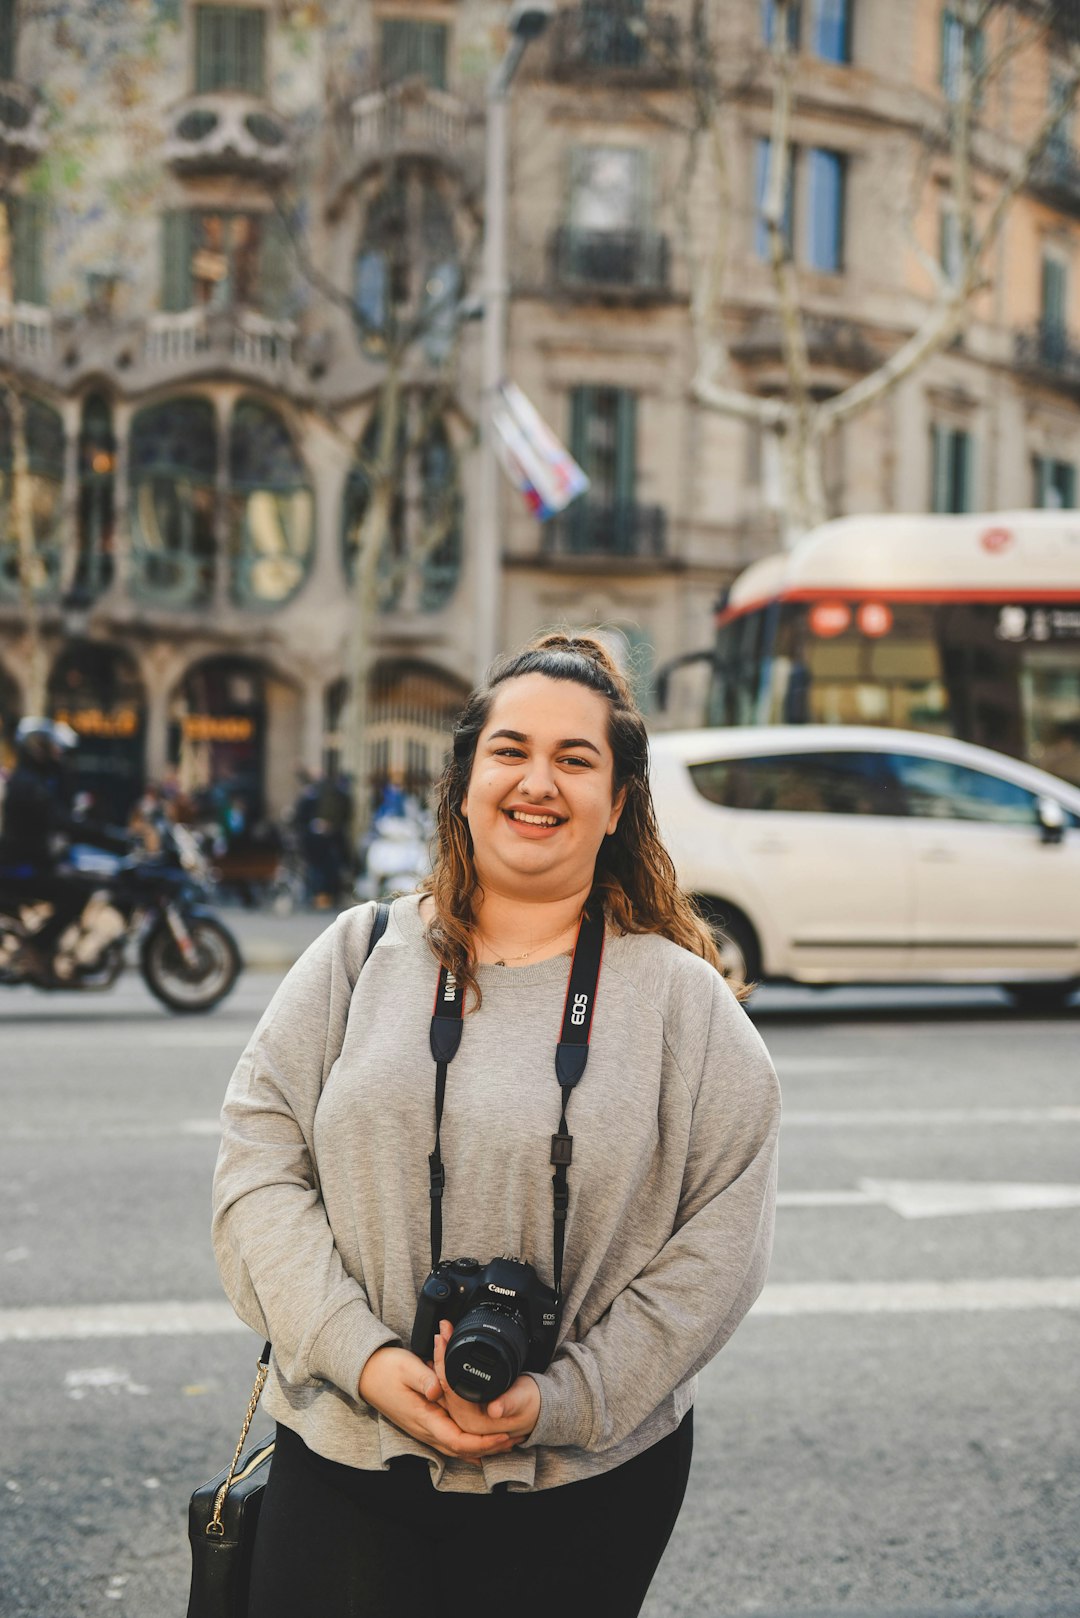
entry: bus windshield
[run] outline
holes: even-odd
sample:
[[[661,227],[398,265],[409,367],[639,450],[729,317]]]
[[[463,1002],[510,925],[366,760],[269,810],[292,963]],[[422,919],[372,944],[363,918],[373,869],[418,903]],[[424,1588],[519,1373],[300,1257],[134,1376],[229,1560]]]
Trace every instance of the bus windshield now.
[[[889,598],[885,592],[871,601],[773,599],[720,620],[705,722],[716,725],[787,723],[871,724],[949,734],[1025,760],[1080,785],[1080,604],[1025,600],[922,602]]]

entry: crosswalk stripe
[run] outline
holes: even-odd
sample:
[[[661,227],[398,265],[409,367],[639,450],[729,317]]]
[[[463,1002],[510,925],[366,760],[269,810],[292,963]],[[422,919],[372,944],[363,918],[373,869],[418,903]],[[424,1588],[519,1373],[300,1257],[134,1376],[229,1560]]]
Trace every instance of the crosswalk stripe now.
[[[900,1281],[779,1283],[768,1285],[752,1311],[755,1318],[910,1313],[1015,1311],[1080,1309],[1080,1277]],[[105,1305],[47,1306],[0,1310],[0,1343],[139,1337],[230,1334],[247,1330],[224,1301],[180,1302],[176,1300]]]

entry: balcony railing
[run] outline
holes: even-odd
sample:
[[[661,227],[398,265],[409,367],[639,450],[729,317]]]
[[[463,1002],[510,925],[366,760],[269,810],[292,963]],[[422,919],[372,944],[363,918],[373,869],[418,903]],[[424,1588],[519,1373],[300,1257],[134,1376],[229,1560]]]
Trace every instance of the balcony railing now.
[[[1032,166],[1029,177],[1029,184],[1034,188],[1073,207],[1080,205],[1080,153],[1069,143],[1055,139],[1050,142]]]
[[[556,283],[564,287],[620,289],[630,292],[662,293],[668,288],[668,240],[665,236],[639,231],[596,231],[565,227],[555,232],[551,249],[552,271]]]
[[[165,144],[165,160],[179,175],[228,174],[274,182],[291,173],[294,161],[293,137],[288,122],[261,99],[236,92],[218,92],[185,98],[173,111]]]
[[[225,364],[276,376],[291,363],[296,340],[296,329],[291,322],[272,321],[252,311],[242,309],[209,313],[200,307],[183,311],[153,315],[148,320],[144,339],[143,360],[149,366],[182,367],[200,363],[211,358]]]
[[[624,4],[601,4],[594,2],[560,9],[553,20],[549,54],[550,72],[554,78],[593,77],[597,75],[625,77],[637,82],[664,83],[678,78],[683,70],[680,26],[673,15]]]
[[[666,551],[666,513],[663,507],[628,502],[605,505],[583,498],[572,505],[562,516],[545,524],[542,531],[544,554],[581,557],[643,559],[647,560],[663,557]]]
[[[358,98],[352,105],[352,134],[354,155],[366,164],[404,156],[441,156],[462,167],[478,158],[481,147],[478,127],[468,103],[415,77]]]
[[[33,304],[18,303],[11,305],[0,305],[0,358],[19,364],[41,365],[51,359],[53,351],[53,317],[50,309]]]
[[[1065,329],[1057,324],[1041,324],[1030,330],[1018,332],[1015,338],[1014,359],[1017,366],[1023,369],[1040,372],[1070,387],[1080,387],[1080,349],[1071,341]]]

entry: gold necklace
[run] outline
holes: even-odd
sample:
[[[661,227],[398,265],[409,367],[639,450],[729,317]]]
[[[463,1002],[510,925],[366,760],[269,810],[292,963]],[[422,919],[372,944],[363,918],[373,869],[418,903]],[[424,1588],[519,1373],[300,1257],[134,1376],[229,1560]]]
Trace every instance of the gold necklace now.
[[[498,966],[506,966],[511,962],[528,959],[532,954],[555,943],[572,929],[576,930],[580,923],[580,917],[567,925],[556,934],[534,945],[530,949],[519,954],[507,956],[503,955],[489,963]],[[495,953],[497,947],[476,928],[476,937],[483,946]]]

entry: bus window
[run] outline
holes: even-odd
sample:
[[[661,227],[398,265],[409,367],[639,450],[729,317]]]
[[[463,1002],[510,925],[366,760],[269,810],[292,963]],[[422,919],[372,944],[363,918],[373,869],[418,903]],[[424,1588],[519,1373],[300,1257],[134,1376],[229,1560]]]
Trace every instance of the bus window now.
[[[934,608],[922,604],[890,603],[888,630],[878,635],[863,634],[854,613],[849,627],[839,635],[820,636],[812,633],[806,607],[798,609],[804,620],[803,653],[809,688],[809,708],[805,717],[815,723],[859,723],[951,733],[952,728],[941,654],[934,622]]]
[[[1062,779],[1080,785],[1080,643],[1026,647],[1020,673],[1020,697],[1026,756],[1037,766]]]

